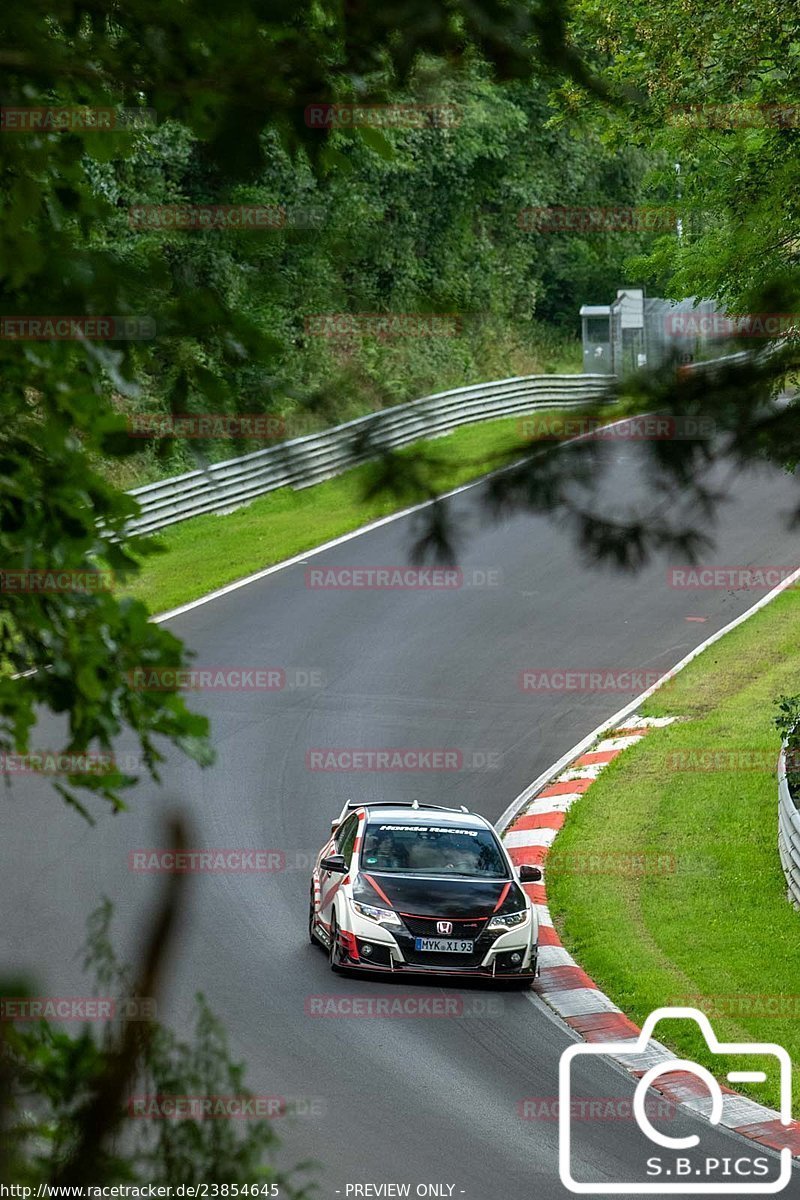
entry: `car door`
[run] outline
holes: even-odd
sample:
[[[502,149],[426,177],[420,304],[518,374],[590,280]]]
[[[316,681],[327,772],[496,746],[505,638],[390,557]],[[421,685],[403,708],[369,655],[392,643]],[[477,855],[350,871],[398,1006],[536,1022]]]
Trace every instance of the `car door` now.
[[[320,915],[326,927],[330,927],[334,901],[345,875],[337,872],[330,872],[320,869]],[[334,835],[332,853],[343,855],[348,865],[351,859],[358,827],[358,816],[354,813],[346,818]]]

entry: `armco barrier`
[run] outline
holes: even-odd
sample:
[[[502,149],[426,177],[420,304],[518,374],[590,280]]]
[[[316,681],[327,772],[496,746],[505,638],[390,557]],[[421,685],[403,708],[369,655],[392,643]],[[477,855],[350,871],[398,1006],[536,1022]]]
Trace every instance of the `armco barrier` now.
[[[800,813],[790,793],[786,777],[785,747],[779,759],[778,781],[779,801],[778,840],[780,857],[788,888],[789,899],[796,908],[800,909]]]
[[[369,460],[385,449],[397,449],[421,439],[445,433],[466,424],[549,407],[569,407],[614,400],[608,393],[615,378],[605,375],[544,375],[513,378],[455,389],[368,415],[335,427],[135,489],[128,493],[140,503],[140,514],[128,524],[131,533],[148,534],[198,514],[229,511],[269,491],[286,486],[303,487],[331,477],[352,466]]]

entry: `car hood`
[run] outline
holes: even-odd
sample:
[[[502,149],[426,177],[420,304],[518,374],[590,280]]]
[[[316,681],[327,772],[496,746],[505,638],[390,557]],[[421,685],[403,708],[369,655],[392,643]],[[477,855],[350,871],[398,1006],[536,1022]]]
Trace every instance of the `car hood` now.
[[[487,916],[493,912],[504,893],[509,894],[508,881],[453,878],[427,878],[423,876],[405,876],[361,871],[353,887],[354,898],[364,903],[379,905],[385,903],[382,892],[392,907],[399,912],[424,916],[471,917]]]

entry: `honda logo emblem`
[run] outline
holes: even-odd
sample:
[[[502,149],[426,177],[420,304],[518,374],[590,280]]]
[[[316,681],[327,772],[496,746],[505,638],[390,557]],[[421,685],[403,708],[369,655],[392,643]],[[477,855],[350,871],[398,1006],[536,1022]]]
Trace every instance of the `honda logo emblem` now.
[[[453,930],[453,923],[449,921],[437,921],[437,933],[444,935],[452,934]]]

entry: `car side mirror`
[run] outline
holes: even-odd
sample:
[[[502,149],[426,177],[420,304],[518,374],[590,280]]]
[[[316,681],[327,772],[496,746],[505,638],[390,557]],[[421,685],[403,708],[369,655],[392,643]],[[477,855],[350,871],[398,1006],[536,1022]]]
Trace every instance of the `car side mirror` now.
[[[323,858],[320,863],[320,869],[330,872],[335,873],[345,874],[348,869],[344,856],[340,854],[333,854]]]
[[[341,823],[341,819],[338,817],[331,820],[331,834],[335,833]]]
[[[519,878],[521,883],[533,883],[542,881],[542,872],[540,867],[532,864],[521,864],[519,868]]]

